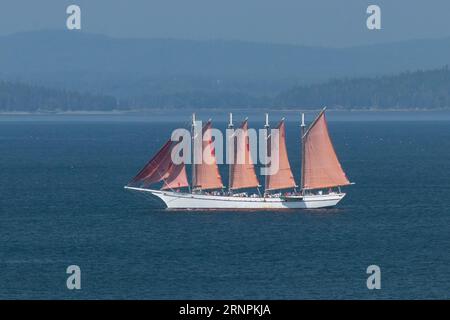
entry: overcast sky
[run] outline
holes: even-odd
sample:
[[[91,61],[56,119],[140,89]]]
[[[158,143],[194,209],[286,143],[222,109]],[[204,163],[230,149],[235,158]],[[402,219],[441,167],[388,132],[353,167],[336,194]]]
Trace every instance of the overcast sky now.
[[[444,0],[264,0],[70,0],[1,0],[0,5],[0,35],[24,31],[34,31],[44,29],[65,29],[66,7],[70,4],[79,4],[82,10],[82,29],[87,32],[105,34],[117,37],[172,38],[195,39],[228,39],[341,47],[410,39],[443,37],[450,36],[450,0]],[[367,8],[368,4],[376,4],[381,7],[382,17],[382,30],[370,31],[366,28]]]

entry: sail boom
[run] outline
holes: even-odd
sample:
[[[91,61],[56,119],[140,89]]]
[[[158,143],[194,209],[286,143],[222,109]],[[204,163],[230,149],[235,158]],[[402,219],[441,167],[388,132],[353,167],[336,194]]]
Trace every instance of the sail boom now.
[[[356,184],[354,183],[348,183],[346,184],[338,184],[318,186],[311,188],[304,188],[301,190],[312,190],[323,189],[337,187],[342,187]]]
[[[195,190],[217,190],[225,188],[223,187],[225,186],[217,187],[219,186],[213,187],[208,187],[196,186],[192,189]]]
[[[286,187],[282,188],[274,188],[264,189],[267,191],[272,191],[281,190],[285,190],[294,188],[299,187],[295,185],[295,186]]]
[[[256,188],[254,187],[258,188],[262,186],[260,185],[250,185],[248,186],[242,186],[234,188],[231,188],[229,189],[235,191],[238,190],[252,188]]]

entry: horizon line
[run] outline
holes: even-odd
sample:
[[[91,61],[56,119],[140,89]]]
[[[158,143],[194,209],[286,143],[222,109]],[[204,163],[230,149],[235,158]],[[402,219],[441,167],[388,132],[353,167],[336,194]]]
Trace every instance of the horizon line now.
[[[13,36],[37,33],[63,33],[63,32],[80,34],[90,36],[102,37],[114,40],[130,40],[153,41],[161,40],[170,41],[203,42],[229,42],[265,45],[292,47],[301,48],[317,48],[335,50],[341,50],[366,47],[382,46],[421,41],[439,41],[450,40],[450,35],[435,37],[428,37],[408,38],[397,40],[392,40],[384,42],[367,43],[363,43],[351,45],[339,46],[331,46],[316,44],[307,44],[258,40],[242,39],[230,38],[226,39],[222,38],[207,38],[201,39],[178,37],[156,37],[128,36],[128,37],[81,30],[68,30],[64,28],[45,28],[37,30],[31,30],[19,31],[2,34],[0,34],[0,38],[15,37]]]

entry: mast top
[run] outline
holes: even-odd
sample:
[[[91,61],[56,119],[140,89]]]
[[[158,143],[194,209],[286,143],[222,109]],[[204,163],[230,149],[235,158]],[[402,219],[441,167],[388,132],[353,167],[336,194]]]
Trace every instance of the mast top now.
[[[321,117],[325,112],[327,108],[328,107],[324,107],[317,116],[314,120],[309,126],[306,131],[303,135],[302,138],[306,137],[306,136],[309,132],[311,129]]]
[[[306,126],[305,123],[305,115],[303,112],[301,115],[301,127],[305,127]]]
[[[232,113],[229,113],[229,122],[228,127],[231,128],[233,127],[233,117]]]
[[[269,115],[267,112],[265,115],[265,123],[264,127],[267,128],[269,127]]]

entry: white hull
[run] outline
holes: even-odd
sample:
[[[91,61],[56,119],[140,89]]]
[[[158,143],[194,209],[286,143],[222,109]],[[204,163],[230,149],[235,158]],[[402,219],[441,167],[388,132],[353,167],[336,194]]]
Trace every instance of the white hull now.
[[[344,197],[346,193],[335,193],[318,195],[306,195],[300,198],[286,200],[288,199],[277,197],[239,197],[215,195],[193,194],[187,193],[157,190],[129,187],[124,187],[128,189],[148,193],[157,197],[163,201],[168,209],[259,209],[311,209],[332,207],[339,203]]]

